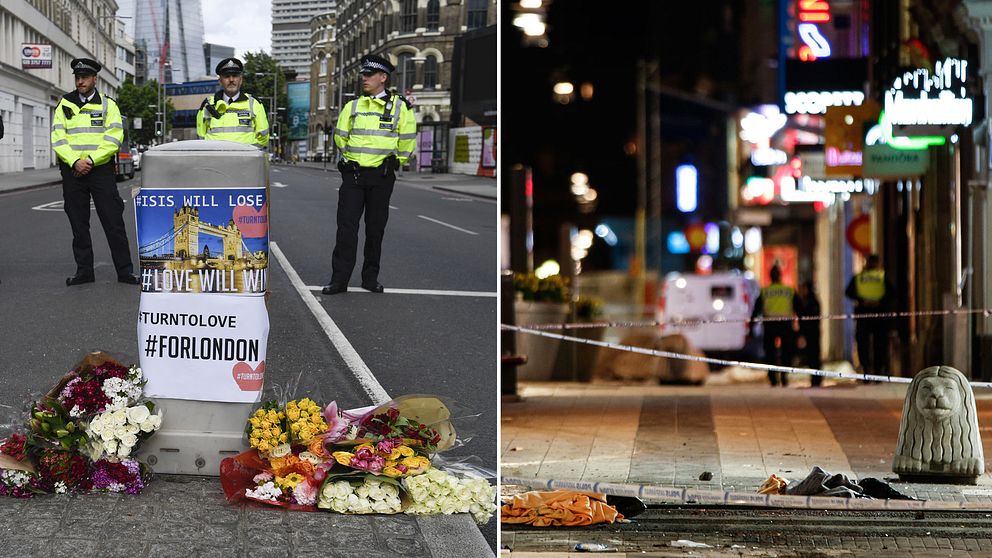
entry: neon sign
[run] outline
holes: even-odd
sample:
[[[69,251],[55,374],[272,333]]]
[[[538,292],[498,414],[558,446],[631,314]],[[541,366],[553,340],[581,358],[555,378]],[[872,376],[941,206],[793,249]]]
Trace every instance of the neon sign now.
[[[859,91],[811,91],[807,92],[786,92],[784,96],[786,114],[825,114],[827,107],[834,106],[859,106],[864,102],[865,94]]]
[[[829,41],[820,31],[819,24],[829,23],[832,18],[829,5],[826,0],[798,0],[797,9],[799,23],[797,27],[797,32],[802,44],[798,50],[798,59],[805,61],[811,61],[821,58],[831,57],[831,47]]]
[[[885,110],[891,123],[897,126],[967,126],[972,123],[974,112],[972,98],[968,97],[965,85],[967,78],[968,61],[963,60],[948,58],[936,63],[933,74],[926,68],[906,72],[895,78],[892,87],[888,89],[885,95]]]

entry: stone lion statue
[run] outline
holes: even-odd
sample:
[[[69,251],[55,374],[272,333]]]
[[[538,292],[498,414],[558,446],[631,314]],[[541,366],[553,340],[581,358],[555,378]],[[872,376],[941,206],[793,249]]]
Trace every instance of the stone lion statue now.
[[[972,389],[965,376],[957,369],[947,366],[935,366],[923,370],[913,379],[905,399],[893,467],[893,471],[902,476],[919,476],[976,477],[984,473],[983,449],[980,437],[975,400]]]

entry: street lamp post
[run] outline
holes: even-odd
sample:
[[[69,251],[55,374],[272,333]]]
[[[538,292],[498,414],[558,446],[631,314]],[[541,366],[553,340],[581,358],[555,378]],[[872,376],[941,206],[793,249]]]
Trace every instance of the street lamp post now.
[[[271,119],[270,126],[270,139],[272,136],[272,132],[277,119],[276,108],[277,89],[278,77],[277,73],[265,72],[256,72],[254,76],[259,77],[270,75],[273,77],[273,95],[270,102],[270,110],[269,114]],[[270,148],[273,153],[276,151]]]

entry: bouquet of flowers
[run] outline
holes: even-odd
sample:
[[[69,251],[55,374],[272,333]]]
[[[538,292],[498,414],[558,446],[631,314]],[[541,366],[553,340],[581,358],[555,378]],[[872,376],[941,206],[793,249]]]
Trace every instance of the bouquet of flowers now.
[[[337,513],[356,514],[367,514],[372,513],[393,514],[402,511],[402,503],[400,495],[400,487],[393,482],[369,475],[359,481],[337,480],[326,479],[321,489],[317,503],[318,508],[332,511]]]
[[[161,427],[161,414],[154,414],[155,404],[142,399],[144,382],[140,368],[124,366],[103,353],[93,353],[87,357],[40,400],[32,404],[27,425],[28,434],[15,433],[0,442],[0,495],[27,497],[40,493],[84,493],[94,491],[136,494],[142,490],[149,477],[149,470],[137,461],[128,458],[137,446]]]
[[[439,514],[470,513],[478,524],[487,524],[497,509],[495,501],[496,489],[486,479],[459,477],[439,469],[431,469],[424,474],[402,480],[403,484],[412,501],[405,511],[409,514]]]

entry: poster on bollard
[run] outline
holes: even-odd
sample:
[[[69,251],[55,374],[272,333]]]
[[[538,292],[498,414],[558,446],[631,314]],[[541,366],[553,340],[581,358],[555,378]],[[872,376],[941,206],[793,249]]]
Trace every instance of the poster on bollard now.
[[[268,212],[265,188],[163,189],[143,189],[135,198],[142,293],[209,293],[251,295],[265,295],[268,281]]]
[[[194,296],[172,293],[143,293],[140,301],[138,319],[138,336],[141,367],[147,380],[145,391],[147,397],[249,403],[259,402],[264,376],[269,323],[264,297],[244,297],[228,295],[206,295]]]
[[[134,197],[142,291],[138,319],[140,363],[147,380],[146,392],[150,397],[228,402],[251,403],[259,401],[263,382],[269,324],[264,295],[268,287],[268,211],[265,187],[235,188],[144,188]]]

